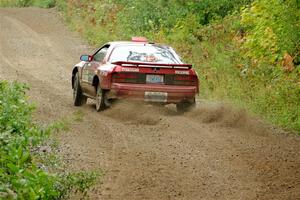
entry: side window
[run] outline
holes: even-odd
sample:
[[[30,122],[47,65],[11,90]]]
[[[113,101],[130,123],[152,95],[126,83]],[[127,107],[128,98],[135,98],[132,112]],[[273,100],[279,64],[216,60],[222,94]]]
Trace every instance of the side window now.
[[[108,47],[104,47],[101,49],[94,55],[93,60],[98,62],[102,62],[107,53]]]

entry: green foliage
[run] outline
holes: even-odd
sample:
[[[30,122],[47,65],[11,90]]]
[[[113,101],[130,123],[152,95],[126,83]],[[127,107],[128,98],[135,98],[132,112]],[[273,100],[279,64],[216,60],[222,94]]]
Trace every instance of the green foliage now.
[[[246,30],[246,40],[243,47],[246,48],[246,55],[255,59],[263,59],[270,63],[274,63],[283,59],[284,52],[292,55],[296,55],[300,42],[300,12],[296,0],[256,0],[250,6],[245,8],[242,12],[242,19],[241,21]]]
[[[43,8],[50,8],[55,6],[56,2],[56,0],[31,0],[33,1],[32,5]]]
[[[19,83],[10,84],[6,82],[1,82],[0,85],[0,137],[0,167],[0,193],[3,198],[14,199],[53,199],[59,197],[59,192],[55,187],[56,177],[47,173],[36,166],[32,161],[32,157],[30,149],[40,143],[51,131],[47,129],[45,130],[40,128],[32,122],[31,115],[34,107],[28,103],[25,96],[25,91],[27,87]]]
[[[67,4],[67,1],[61,0],[56,0],[56,4],[57,8],[61,11],[66,12],[67,5],[66,7]]]
[[[32,0],[1,0],[0,2],[0,6],[3,7],[27,7],[31,5],[32,5]]]
[[[205,25],[216,19],[220,19],[226,16],[230,13],[235,11],[239,9],[241,5],[244,5],[252,1],[249,0],[218,0],[217,2],[213,0],[191,1],[167,0],[152,1],[150,0],[137,1],[133,0],[129,1],[125,1],[119,0],[117,3],[123,7],[123,11],[119,13],[118,18],[122,27],[126,29],[131,31],[131,33],[143,33],[149,31],[156,31],[162,28],[167,29],[171,29],[178,24],[178,22],[190,16],[194,16],[197,23],[201,25]]]
[[[248,100],[247,104],[257,113],[259,113],[274,123],[300,131],[300,109],[299,70],[299,66],[294,69],[294,65],[299,64],[300,36],[300,14],[299,7],[296,0],[273,0],[269,1],[265,0],[256,0],[250,6],[243,9],[241,23],[246,33],[245,40],[242,44],[242,53],[252,61],[245,69],[247,73],[246,79],[256,91],[248,94]],[[287,58],[284,58],[284,55],[292,55],[290,65],[285,63]],[[288,73],[283,70],[286,64],[290,66]]]
[[[22,7],[35,6],[43,8],[50,8],[55,6],[56,2],[56,0],[1,0],[0,3],[0,7]]]
[[[204,0],[200,2],[196,1],[162,0],[157,1],[145,0],[140,1],[132,0],[113,0],[91,1],[86,0],[76,1],[57,0],[56,3],[60,10],[64,12],[66,20],[69,22],[72,28],[78,31],[92,44],[98,44],[108,40],[117,39],[129,39],[134,35],[145,35],[152,39],[160,38],[154,33],[160,33],[164,38],[172,34],[177,35],[177,37],[184,36],[181,40],[188,39],[195,42],[197,29],[202,25],[205,25],[212,21],[223,18],[228,14],[237,11],[241,5],[251,2],[251,0],[224,0],[216,2],[212,0]],[[192,24],[189,23],[192,18]]]
[[[30,6],[30,5],[32,2],[32,0],[16,0],[16,3],[18,7],[25,7]]]
[[[245,58],[244,53],[240,48],[242,37],[238,34],[241,27],[239,21],[239,17],[229,16],[220,22],[212,23],[208,26],[204,27],[198,34],[202,37],[202,41],[191,54],[197,56],[189,58],[195,63],[199,63],[199,73],[202,78],[201,84],[202,92],[202,96],[209,98],[215,98],[223,100],[229,100],[234,103],[247,108],[253,112],[258,114],[273,123],[289,129],[300,130],[300,89],[299,80],[300,72],[298,68],[289,73],[285,73],[279,68],[267,63],[261,62],[253,67],[253,62],[249,59]]]
[[[123,11],[119,13],[118,17],[120,24],[125,29],[134,33],[143,33],[146,31],[153,31],[158,30],[162,27],[168,28],[172,28],[176,23],[178,19],[184,17],[187,13],[188,8],[174,0],[164,1],[166,0],[154,1],[137,1],[131,0],[133,1],[126,2],[126,4],[122,2],[124,6]]]
[[[65,197],[73,190],[79,191],[84,193],[96,180],[96,174],[83,172],[75,173],[66,173],[53,174],[38,166],[44,164],[36,161],[44,159],[39,157],[33,150],[38,148],[48,137],[52,131],[63,127],[62,123],[58,124],[56,123],[50,126],[43,128],[39,126],[32,121],[32,113],[35,107],[28,103],[25,93],[28,88],[25,84],[11,83],[1,81],[0,84],[0,199],[57,199]],[[78,115],[76,119],[80,118]]]
[[[249,69],[249,73],[252,74],[247,76],[246,80],[249,84],[248,89],[251,91],[251,88],[254,92],[248,92],[247,102],[252,108],[255,112],[260,114],[274,123],[283,126],[281,127],[291,128],[295,130],[300,130],[300,98],[299,71],[295,70],[290,73],[282,73],[282,70],[273,66],[269,64],[260,64],[264,66],[259,66],[255,69]]]
[[[60,176],[59,188],[62,193],[67,195],[62,196],[65,199],[69,197],[70,191],[77,193],[83,194],[85,197],[87,194],[87,189],[91,188],[97,182],[98,178],[102,173],[100,172],[77,172],[72,173],[66,173]]]

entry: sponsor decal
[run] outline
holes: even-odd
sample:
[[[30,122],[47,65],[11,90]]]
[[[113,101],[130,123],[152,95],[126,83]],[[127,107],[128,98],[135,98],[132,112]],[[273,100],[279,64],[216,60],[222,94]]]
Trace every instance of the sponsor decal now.
[[[180,71],[182,70],[178,71],[180,70],[175,70],[175,74],[189,75],[189,71]]]
[[[126,72],[139,72],[139,68],[133,68],[125,67],[127,68],[123,67],[122,67],[121,71]]]

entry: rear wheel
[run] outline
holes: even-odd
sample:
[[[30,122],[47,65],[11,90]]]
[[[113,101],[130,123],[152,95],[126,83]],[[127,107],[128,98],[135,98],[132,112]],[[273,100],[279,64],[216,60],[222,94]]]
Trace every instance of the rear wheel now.
[[[102,87],[98,86],[96,90],[96,110],[97,112],[102,111],[109,107],[109,102],[107,98],[107,91],[100,88]]]
[[[195,99],[192,100],[194,101],[189,102],[191,101],[185,101],[177,103],[176,106],[177,112],[181,113],[189,111],[193,109],[196,105]]]
[[[74,106],[81,106],[87,102],[87,97],[83,95],[79,80],[79,77],[78,73],[76,73],[74,78],[73,93],[73,100]]]

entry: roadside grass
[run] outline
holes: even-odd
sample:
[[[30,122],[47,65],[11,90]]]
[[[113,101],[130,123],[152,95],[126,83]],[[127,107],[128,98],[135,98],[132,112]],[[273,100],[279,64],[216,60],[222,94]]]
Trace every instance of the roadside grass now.
[[[33,1],[32,5],[35,6],[43,8],[51,8],[55,6],[56,2],[56,0],[31,0]]]
[[[56,0],[1,0],[0,3],[0,7],[25,7],[34,6],[44,8],[50,8],[55,6]]]
[[[56,152],[57,146],[57,142],[50,137],[52,133],[67,129],[72,119],[80,120],[81,113],[77,114],[68,120],[60,121],[54,123],[46,126],[42,126],[35,123],[32,118],[35,107],[28,102],[26,95],[27,86],[20,83],[11,83],[4,81],[0,81],[0,199],[62,199],[66,198],[73,192],[77,192],[86,195],[87,190],[93,186],[100,178],[102,172],[87,172],[83,171],[75,172],[65,172],[64,165]]]

